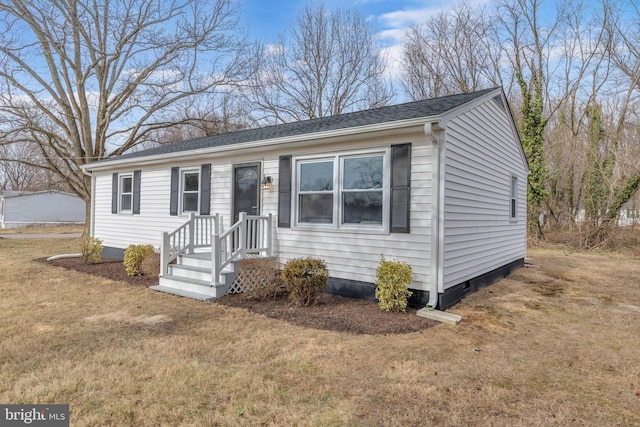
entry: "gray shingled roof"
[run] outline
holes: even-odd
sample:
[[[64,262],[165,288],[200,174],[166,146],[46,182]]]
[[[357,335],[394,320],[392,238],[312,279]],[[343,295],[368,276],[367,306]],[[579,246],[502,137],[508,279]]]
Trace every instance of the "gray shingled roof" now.
[[[116,157],[104,160],[99,163],[117,160],[166,154],[217,147],[249,142],[322,132],[423,117],[438,116],[475,99],[495,89],[491,88],[471,93],[460,94],[359,111],[334,116],[241,131],[182,141],[137,152],[129,153]]]

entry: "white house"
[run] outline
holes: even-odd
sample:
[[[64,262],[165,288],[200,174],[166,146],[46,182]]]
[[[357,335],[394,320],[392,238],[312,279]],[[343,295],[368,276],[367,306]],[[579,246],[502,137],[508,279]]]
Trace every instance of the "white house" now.
[[[510,273],[524,263],[526,247],[526,184],[528,167],[503,90],[497,88],[316,119],[184,141],[89,164],[83,169],[92,176],[92,235],[103,240],[106,256],[121,256],[128,244],[150,244],[163,248],[160,284],[156,289],[203,299],[214,299],[228,291],[226,271],[235,259],[248,252],[277,256],[280,261],[309,256],[324,259],[330,271],[330,292],[374,300],[375,269],[382,257],[408,262],[414,270],[412,306],[450,307],[467,294]],[[177,264],[166,265],[176,257]]]
[[[0,228],[18,228],[33,225],[85,224],[86,204],[82,199],[75,195],[58,191],[23,192],[19,191],[0,191]]]

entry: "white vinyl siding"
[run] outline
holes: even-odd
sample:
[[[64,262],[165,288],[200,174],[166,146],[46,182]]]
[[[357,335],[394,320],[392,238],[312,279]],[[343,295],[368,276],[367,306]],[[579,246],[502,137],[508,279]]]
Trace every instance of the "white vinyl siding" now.
[[[411,142],[411,233],[391,233],[380,230],[374,233],[348,229],[279,228],[274,226],[274,250],[280,261],[285,262],[290,259],[309,256],[323,259],[327,264],[331,277],[343,279],[370,282],[375,282],[375,270],[382,257],[407,262],[413,267],[414,281],[410,288],[428,290],[430,276],[432,173],[431,143],[422,132],[395,137],[378,138],[334,147],[334,155],[352,155],[359,152],[382,153],[392,145]],[[187,163],[167,163],[150,166],[137,166],[142,169],[141,192],[141,214],[130,216],[111,215],[111,172],[128,172],[124,170],[112,170],[96,173],[95,220],[94,236],[102,239],[104,246],[124,249],[132,243],[141,244],[149,243],[158,249],[162,231],[172,231],[186,221],[185,216],[169,216],[171,166],[192,169],[203,162],[211,163],[211,214],[222,214],[224,230],[228,228],[231,211],[232,165],[250,162],[261,162],[263,175],[273,177],[272,189],[260,191],[262,215],[273,214],[275,225],[278,205],[278,159],[282,152],[274,150],[258,158],[252,155],[214,158],[203,158]],[[319,155],[327,150],[327,146],[310,144],[304,147],[285,151],[296,158]]]
[[[526,249],[526,221],[522,214],[526,211],[525,189],[526,167],[506,112],[493,102],[487,102],[468,111],[452,120],[446,129],[444,200],[443,260],[444,290],[524,257]],[[511,217],[511,198],[514,194],[511,187],[514,180],[517,185],[515,189],[515,218]]]
[[[142,175],[140,191],[141,197],[140,215],[111,215],[110,189],[111,185],[110,171],[105,173],[96,173],[95,215],[94,236],[103,240],[103,245],[123,249],[132,244],[150,244],[159,249],[162,231],[172,231],[186,221],[186,216],[169,216],[169,208],[171,184],[171,167],[183,165],[164,164],[142,168]],[[192,169],[200,164],[185,165]]]
[[[518,208],[517,210],[518,200],[518,180],[517,176],[512,175],[510,185],[510,219],[513,221],[517,221],[517,214]]]
[[[307,227],[277,228],[277,252],[281,262],[300,257],[316,257],[324,260],[327,264],[331,277],[373,283],[375,279],[375,270],[383,256],[387,259],[405,261],[413,267],[414,280],[410,287],[414,289],[427,290],[431,279],[431,269],[430,254],[431,249],[432,149],[424,134],[416,134],[402,138],[397,137],[392,141],[388,140],[378,141],[382,148],[386,148],[393,144],[412,142],[411,161],[411,233],[389,233],[388,231],[364,232],[351,228],[315,229]],[[277,187],[269,204],[265,198],[265,207],[270,206],[274,213],[277,209]],[[272,167],[277,168],[277,158],[270,162],[265,162],[265,170]],[[350,147],[346,146],[343,153],[348,156]],[[294,164],[297,152],[293,152]],[[373,143],[367,146],[376,149]],[[384,221],[389,222],[386,215]],[[383,209],[388,210],[388,205]]]
[[[181,171],[186,170],[198,171],[201,163],[211,163],[211,215],[218,213],[222,216],[223,229],[230,227],[232,179],[231,165],[226,158],[215,163],[206,158],[188,163],[168,163],[142,167],[141,192],[141,214],[130,216],[110,215],[111,172],[96,172],[95,215],[94,236],[102,239],[104,246],[123,249],[132,244],[151,244],[158,249],[160,245],[162,232],[166,231],[171,232],[188,220],[188,215],[170,216],[169,208],[171,185],[171,167],[179,167]]]

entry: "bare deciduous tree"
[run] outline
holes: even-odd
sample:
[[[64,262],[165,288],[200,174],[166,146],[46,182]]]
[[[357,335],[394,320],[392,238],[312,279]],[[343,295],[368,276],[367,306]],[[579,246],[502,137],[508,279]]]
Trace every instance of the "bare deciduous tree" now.
[[[429,98],[463,92],[471,92],[489,86],[497,86],[501,84],[501,79],[499,67],[500,55],[499,46],[494,42],[491,24],[482,11],[477,11],[467,4],[461,4],[439,13],[420,25],[413,26],[407,33],[403,49],[403,64],[404,78],[402,83],[407,94],[414,100]]]
[[[618,124],[615,128],[613,138],[614,149],[617,153],[623,140],[631,136],[637,146],[637,130],[638,124],[637,120],[632,124],[628,122],[627,117],[631,100],[631,94],[637,94],[640,88],[640,4],[637,0],[631,0],[623,3],[611,1],[605,1],[605,13],[609,16],[606,22],[614,40],[610,45],[610,52],[615,65],[627,79],[628,95],[625,99],[624,107],[618,114]],[[605,227],[614,222],[623,206],[640,188],[640,168],[635,168],[624,171],[613,191],[613,197],[604,220]]]
[[[600,9],[595,5],[588,6],[579,1],[568,3],[565,9],[565,19],[559,32],[554,61],[558,64],[549,78],[554,84],[550,85],[547,98],[556,114],[549,116],[546,134],[546,157],[549,170],[549,193],[545,203],[553,227],[573,227],[584,206],[584,174],[586,170],[595,171],[596,164],[586,165],[589,151],[589,111],[594,111],[592,107],[607,96],[606,85],[610,83],[611,71],[611,64],[606,50],[610,42],[610,37],[603,24],[603,17]],[[606,112],[603,108],[603,119]],[[597,158],[591,155],[592,161]]]
[[[6,190],[27,191],[38,191],[55,189],[57,190],[68,191],[68,189],[64,184],[59,177],[42,167],[43,163],[36,147],[32,144],[21,144],[23,145],[0,146],[0,157],[6,159],[16,159],[12,161],[6,160],[0,161],[0,189]]]
[[[291,28],[289,37],[281,36],[277,44],[265,47],[260,58],[260,72],[254,80],[252,99],[266,120],[279,123],[330,116],[356,110],[383,106],[391,100],[391,92],[384,80],[384,64],[374,47],[374,36],[364,16],[355,11],[337,9],[328,11],[323,4],[315,6],[306,6],[297,17]]]
[[[256,126],[251,117],[250,106],[243,102],[242,98],[233,94],[227,93],[219,97],[215,96],[200,100],[192,105],[176,113],[175,124],[162,130],[157,131],[153,138],[153,142],[141,144],[145,148],[179,141],[220,134],[247,129]]]
[[[195,97],[212,93],[219,85],[231,85],[239,79],[246,79],[250,67],[242,55],[245,43],[236,29],[236,9],[231,0],[180,0],[167,2],[159,0],[99,1],[77,0],[44,1],[36,0],[9,0],[0,2],[0,138],[2,144],[34,144],[47,169],[65,179],[70,189],[87,201],[90,197],[90,182],[79,169],[84,164],[126,152],[146,140],[156,131],[171,125],[176,112]]]

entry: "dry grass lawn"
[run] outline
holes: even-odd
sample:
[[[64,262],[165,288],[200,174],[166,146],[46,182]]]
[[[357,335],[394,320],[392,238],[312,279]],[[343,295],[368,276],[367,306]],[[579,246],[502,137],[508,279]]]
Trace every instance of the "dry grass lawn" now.
[[[531,251],[531,261],[542,268],[526,268],[468,298],[451,310],[465,317],[457,327],[443,325],[406,335],[353,335],[296,327],[236,308],[190,300],[33,262],[36,257],[77,251],[79,240],[0,240],[0,403],[70,403],[72,426],[250,426],[261,425],[340,426],[580,426],[640,426],[640,260],[619,256],[572,254],[539,250]]]
[[[29,234],[68,234],[81,233],[85,230],[83,225],[66,224],[64,225],[53,225],[49,227],[37,226],[30,226],[19,228],[14,228],[0,229],[0,235]]]

